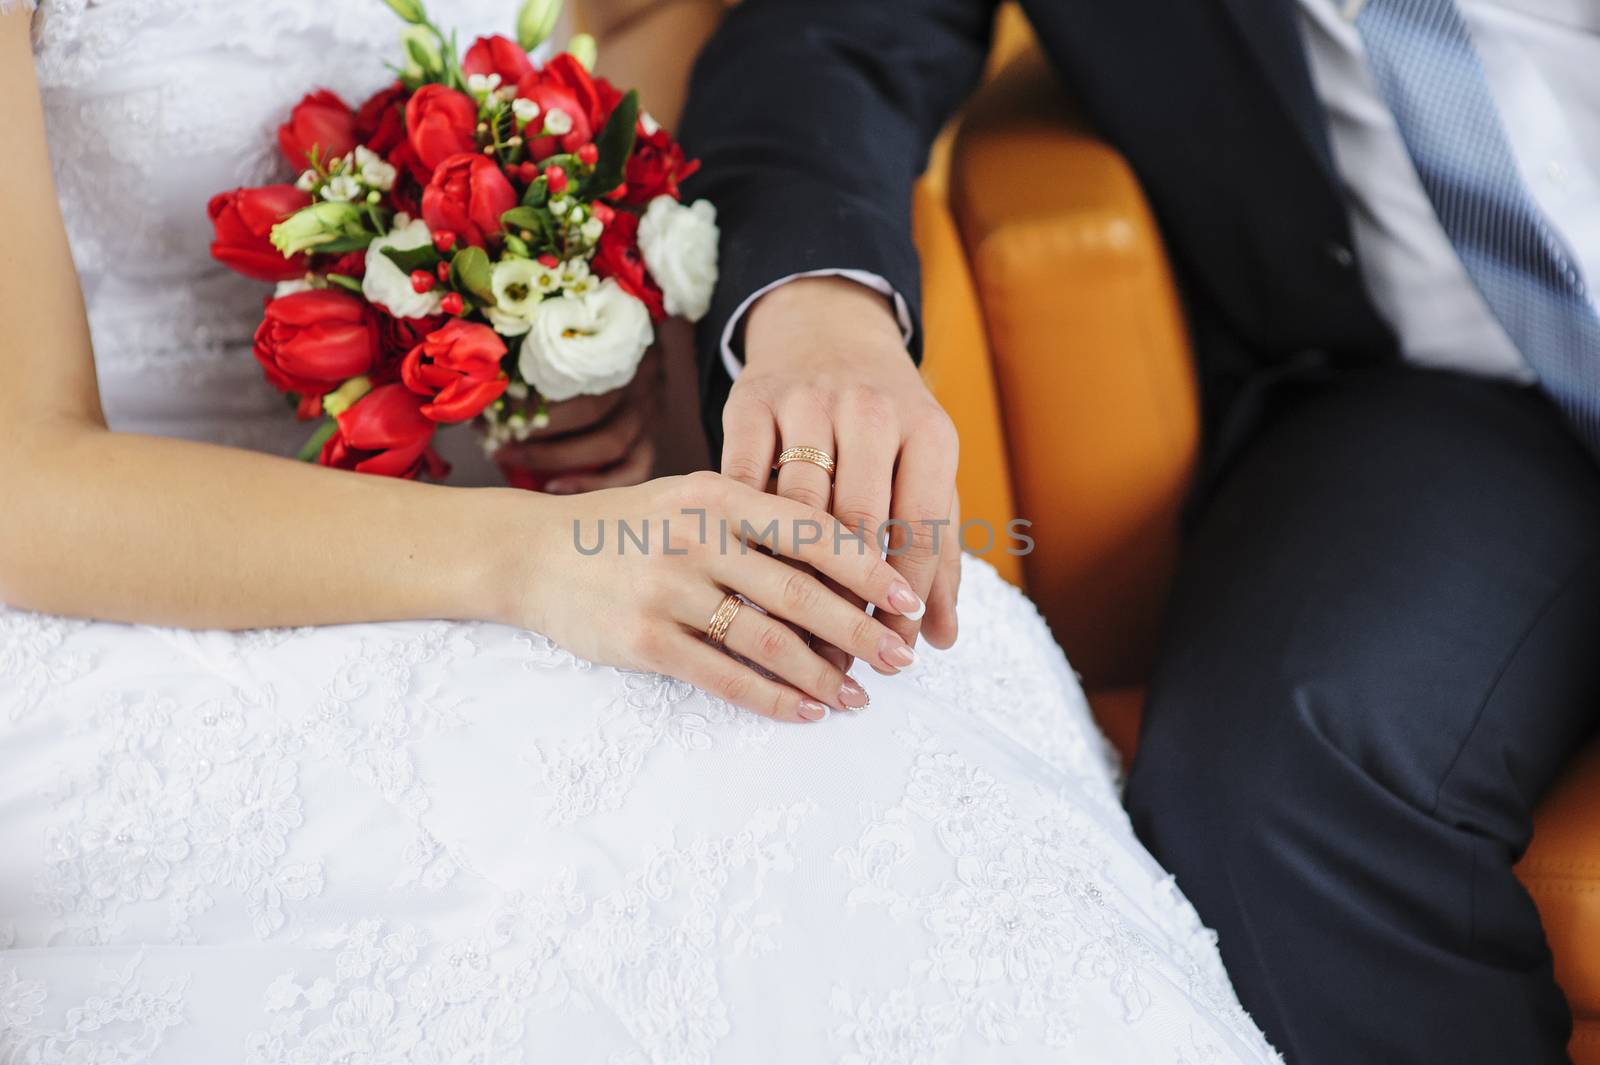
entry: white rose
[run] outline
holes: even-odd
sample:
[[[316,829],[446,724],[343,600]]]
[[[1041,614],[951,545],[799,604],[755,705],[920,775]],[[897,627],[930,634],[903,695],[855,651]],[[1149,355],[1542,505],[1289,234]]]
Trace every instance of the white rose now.
[[[560,402],[582,394],[599,395],[622,387],[631,381],[654,336],[647,306],[623,290],[614,279],[609,279],[585,295],[547,299],[536,307],[531,330],[523,340],[519,364],[522,377],[549,401]]]
[[[403,318],[422,318],[441,314],[444,293],[436,289],[427,293],[416,293],[409,275],[384,253],[385,248],[406,251],[432,245],[432,235],[425,221],[418,219],[398,225],[388,234],[373,241],[366,254],[366,270],[362,285],[363,295],[371,302],[386,308],[392,316]]]
[[[695,322],[707,315],[718,276],[718,247],[720,234],[716,222],[716,207],[703,199],[688,207],[665,195],[652,201],[640,223],[638,237],[641,253],[652,276],[664,293],[667,313]]]

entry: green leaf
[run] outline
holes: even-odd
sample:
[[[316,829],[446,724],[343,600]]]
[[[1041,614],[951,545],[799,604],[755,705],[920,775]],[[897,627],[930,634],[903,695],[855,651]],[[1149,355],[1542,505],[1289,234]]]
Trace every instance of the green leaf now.
[[[327,280],[331,283],[359,295],[363,294],[362,281],[346,275],[331,273],[327,275]]]
[[[523,206],[505,212],[501,217],[502,224],[508,229],[539,231],[544,217],[541,212],[531,207]]]
[[[547,179],[541,176],[530,184],[522,199],[523,205],[536,208],[545,206],[549,199]]]
[[[492,286],[493,268],[485,251],[481,248],[470,246],[458,252],[452,261],[451,275],[457,285],[487,304],[496,303]]]
[[[371,243],[374,238],[370,233],[358,236],[339,238],[314,246],[310,250],[316,253],[327,254],[344,254],[352,251],[365,250]]]
[[[627,162],[632,153],[636,138],[639,109],[638,91],[630,91],[618,105],[596,143],[599,151],[599,157],[594,171],[585,185],[585,194],[592,199],[610,192],[623,182]]]
[[[440,257],[435,247],[431,243],[412,249],[384,248],[384,254],[400,268],[402,272],[408,275],[419,270],[432,270],[440,262]]]
[[[338,423],[333,418],[326,418],[316,430],[297,454],[297,460],[304,462],[315,462],[326,444],[338,430]]]

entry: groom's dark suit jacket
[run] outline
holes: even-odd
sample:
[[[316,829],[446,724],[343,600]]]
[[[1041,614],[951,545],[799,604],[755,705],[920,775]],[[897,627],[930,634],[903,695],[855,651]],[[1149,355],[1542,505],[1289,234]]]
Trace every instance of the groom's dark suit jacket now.
[[[1325,115],[1312,86],[1292,0],[1025,0],[1021,3],[1079,107],[1094,127],[1126,156],[1144,185],[1176,264],[1197,345],[1211,431],[1255,405],[1271,382],[1326,366],[1396,359],[1395,340],[1362,286],[1327,135]],[[690,193],[716,202],[723,230],[722,279],[701,339],[706,422],[714,438],[730,382],[717,349],[726,324],[746,296],[775,280],[810,269],[855,268],[885,276],[917,308],[920,278],[909,227],[909,193],[934,136],[976,86],[987,55],[996,4],[991,0],[742,0],[699,61],[682,139],[705,164]]]

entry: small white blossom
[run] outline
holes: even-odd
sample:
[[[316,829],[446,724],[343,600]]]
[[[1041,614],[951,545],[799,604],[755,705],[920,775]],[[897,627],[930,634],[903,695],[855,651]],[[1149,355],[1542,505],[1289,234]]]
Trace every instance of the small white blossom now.
[[[605,228],[604,223],[597,218],[591,218],[583,224],[581,232],[584,240],[590,244],[595,244],[601,239]]]
[[[564,136],[573,130],[573,119],[567,112],[559,108],[553,108],[545,115],[545,133],[554,136]]]
[[[559,269],[559,275],[561,287],[570,288],[590,278],[591,274],[589,263],[583,258],[573,258],[562,263]]]
[[[498,310],[511,317],[531,321],[534,310],[543,299],[547,290],[540,286],[541,275],[550,273],[541,263],[527,259],[507,258],[494,266],[491,283]]]
[[[501,86],[503,79],[498,73],[485,74],[472,74],[467,77],[467,87],[470,93],[476,97],[483,98],[495,93]]]
[[[379,155],[364,146],[358,146],[354,152],[354,162],[365,185],[372,189],[385,192],[392,189],[398,176],[397,168],[387,162]]]
[[[307,169],[301,173],[296,182],[296,189],[310,193],[320,179],[320,177],[315,170]]]
[[[512,110],[520,126],[525,126],[535,120],[540,115],[540,107],[535,101],[519,97],[512,102]]]
[[[355,178],[346,174],[340,174],[329,179],[322,193],[323,197],[330,202],[345,203],[352,202],[361,197],[363,190],[360,182]]]
[[[662,128],[659,123],[648,111],[641,112],[639,117],[641,125],[647,135],[652,136]]]

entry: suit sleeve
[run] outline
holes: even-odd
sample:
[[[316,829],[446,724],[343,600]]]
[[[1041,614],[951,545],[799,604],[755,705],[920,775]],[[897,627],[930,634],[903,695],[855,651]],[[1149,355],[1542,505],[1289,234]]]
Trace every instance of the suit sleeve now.
[[[920,274],[910,228],[911,190],[938,132],[977,84],[989,49],[996,0],[742,0],[728,15],[696,65],[681,133],[686,149],[704,164],[685,194],[716,203],[722,234],[719,284],[710,312],[699,328],[706,419],[714,431],[729,380],[719,351],[726,326],[749,296],[789,276],[845,269],[883,277],[911,306],[913,357],[921,357]]]

